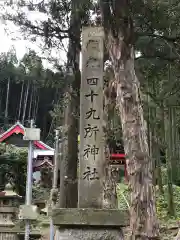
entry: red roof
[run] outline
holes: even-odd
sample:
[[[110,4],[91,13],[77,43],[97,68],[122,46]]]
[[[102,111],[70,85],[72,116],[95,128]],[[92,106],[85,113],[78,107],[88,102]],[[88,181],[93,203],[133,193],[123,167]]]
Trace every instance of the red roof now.
[[[5,132],[0,135],[0,143],[5,141],[8,138],[14,134],[20,134],[24,135],[25,128],[24,127],[20,122],[18,122],[10,128]],[[34,141],[34,144],[37,148],[45,150],[53,150],[53,149],[41,141]]]
[[[115,159],[125,159],[125,154],[111,154],[110,156],[112,160]]]
[[[126,164],[125,154],[120,153],[122,154],[112,154],[114,153],[110,154],[110,160],[111,164],[117,164],[120,165],[118,164],[122,165]]]
[[[42,160],[44,161],[36,161],[33,165],[34,172],[36,170],[37,170],[42,167],[45,166],[52,168],[53,168],[53,166],[52,162],[47,159]]]

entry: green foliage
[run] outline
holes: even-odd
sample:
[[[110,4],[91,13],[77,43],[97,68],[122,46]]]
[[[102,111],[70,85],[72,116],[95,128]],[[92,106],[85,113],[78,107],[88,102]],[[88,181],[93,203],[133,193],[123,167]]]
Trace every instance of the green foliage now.
[[[118,204],[118,208],[121,209],[125,210],[129,209],[130,199],[130,194],[129,189],[127,184],[123,184],[121,183],[117,185],[117,190]]]
[[[16,52],[11,50],[7,54],[1,53],[0,56],[0,83],[6,83],[8,79],[9,78],[15,81],[17,80],[17,77],[18,71],[16,67],[16,66],[18,62],[16,56]]]
[[[167,207],[168,189],[166,184],[164,187],[164,195],[159,194],[158,190],[157,193],[157,199],[156,204],[157,208],[157,212],[160,220],[165,222],[169,220],[171,221],[176,220],[174,221],[179,221],[180,219],[180,187],[175,185],[173,185],[174,202],[175,206],[175,214],[176,214],[174,218],[170,218],[167,213]]]
[[[162,166],[161,168],[162,174],[162,184],[165,185],[167,184],[167,179],[168,181],[167,176],[167,170],[166,166]]]
[[[175,206],[176,212],[175,210],[176,216],[174,217],[170,217],[167,212],[167,204],[168,192],[167,185],[164,185],[164,195],[160,194],[158,189],[156,186],[156,206],[158,217],[161,223],[161,224],[176,223],[180,220],[180,187],[175,185],[173,185],[174,200]],[[118,206],[119,209],[127,210],[129,209],[128,205],[130,202],[130,192],[128,186],[129,185],[123,184],[122,183],[117,185]]]
[[[44,188],[41,186],[33,186],[32,192],[33,196],[33,199],[38,200],[44,200],[44,201],[49,199],[50,195],[50,189],[46,188]]]
[[[49,112],[53,112],[53,108],[57,106],[61,107],[63,95],[67,83],[65,80],[64,68],[60,65],[57,72],[55,72],[50,69],[46,69],[43,65],[42,60],[35,51],[30,50],[20,61],[17,61],[16,54],[14,51],[11,51],[6,54],[4,53],[0,55],[0,123],[4,131],[5,130],[4,121],[5,108],[7,100],[7,83],[10,78],[9,98],[8,111],[8,123],[13,125],[16,120],[22,120],[23,114],[25,109],[25,122],[31,118],[37,119],[37,125],[42,129],[43,137],[46,137],[49,127],[52,118],[55,123],[56,124],[52,127],[56,127],[58,116],[51,116]],[[25,101],[28,93],[27,103],[25,106]],[[44,120],[42,122],[42,115]],[[21,99],[21,93],[22,95],[22,102]],[[52,133],[54,133],[52,128]]]
[[[1,188],[2,190],[7,182],[11,182],[14,186],[15,190],[19,195],[24,196],[25,196],[26,185],[26,181],[27,161],[27,149],[17,148],[13,146],[0,144],[1,148],[1,156],[0,154],[1,161],[0,168]]]

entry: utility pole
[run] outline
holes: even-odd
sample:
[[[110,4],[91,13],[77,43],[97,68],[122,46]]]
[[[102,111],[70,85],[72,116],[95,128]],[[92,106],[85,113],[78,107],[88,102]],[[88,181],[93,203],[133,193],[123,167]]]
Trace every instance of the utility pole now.
[[[32,174],[33,176],[32,169],[32,165],[33,161],[32,163],[33,157],[33,141],[30,140],[29,142],[28,153],[28,159],[27,176],[26,193],[26,205],[31,205],[32,199]],[[25,228],[25,240],[29,240],[30,230],[30,222],[27,218]],[[33,128],[33,124],[34,124],[33,120],[31,120],[30,127],[31,128]]]
[[[59,152],[59,130],[55,130],[55,143],[54,160],[54,167],[53,178],[53,182],[51,194],[51,207],[52,209],[55,205],[55,199],[53,198],[53,194],[56,193],[57,195],[57,183],[58,177],[59,163],[58,159],[60,158],[58,158]],[[51,217],[50,219],[50,240],[54,240],[54,227],[53,222]]]
[[[37,218],[37,214],[35,210],[35,208],[32,204],[32,185],[33,165],[33,141],[37,141],[40,140],[40,129],[33,128],[34,122],[35,121],[31,120],[30,127],[25,129],[24,138],[24,140],[29,141],[28,154],[27,173],[26,192],[26,204],[21,206],[20,211],[21,218],[25,220],[25,240],[29,240],[30,234],[30,222],[31,220],[35,220]]]

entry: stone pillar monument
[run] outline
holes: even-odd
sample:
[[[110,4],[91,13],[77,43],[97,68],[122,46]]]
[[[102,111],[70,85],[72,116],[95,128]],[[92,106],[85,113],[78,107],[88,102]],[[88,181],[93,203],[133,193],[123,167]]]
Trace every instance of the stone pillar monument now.
[[[119,211],[116,209],[102,209],[103,203],[103,191],[104,169],[105,162],[104,151],[103,122],[103,60],[104,32],[102,27],[88,27],[83,29],[82,34],[82,68],[80,108],[80,157],[78,187],[78,209],[54,209],[52,212],[53,223],[61,228],[56,233],[55,240],[99,240],[106,239],[121,240],[123,239],[121,227],[127,225],[128,216],[126,212]]]
[[[87,28],[83,29],[82,36],[82,75],[81,79],[80,102],[80,169],[80,173],[78,197],[78,203],[79,207],[86,208],[102,208],[103,193],[104,161],[105,160],[104,153],[103,128],[103,59],[104,33],[103,29],[99,27],[100,28]]]

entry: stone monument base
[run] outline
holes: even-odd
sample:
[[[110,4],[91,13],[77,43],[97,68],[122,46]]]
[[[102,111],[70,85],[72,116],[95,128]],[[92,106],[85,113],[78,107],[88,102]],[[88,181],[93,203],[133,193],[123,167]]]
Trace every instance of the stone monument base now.
[[[52,213],[52,217],[54,225],[58,226],[55,236],[55,240],[123,240],[122,227],[127,226],[128,224],[128,220],[129,216],[127,211],[123,211],[112,209],[94,209],[88,208],[90,209],[54,209]]]
[[[114,229],[100,228],[94,229],[96,228],[88,228],[90,229],[85,228],[77,229],[79,228],[70,229],[66,228],[66,229],[61,228],[57,230],[55,236],[55,240],[123,240],[123,234],[121,229]]]

